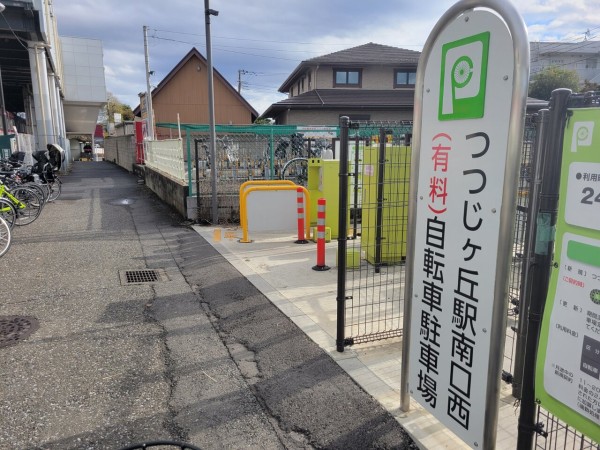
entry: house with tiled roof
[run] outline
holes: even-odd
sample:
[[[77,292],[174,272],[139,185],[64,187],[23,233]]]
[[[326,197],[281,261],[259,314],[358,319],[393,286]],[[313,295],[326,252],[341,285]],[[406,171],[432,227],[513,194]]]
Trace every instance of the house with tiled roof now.
[[[279,88],[279,92],[288,93],[288,98],[273,104],[263,113],[260,118],[273,118],[277,124],[314,125],[338,125],[340,116],[348,116],[353,120],[376,120],[389,121],[412,120],[416,73],[420,52],[373,43],[363,45],[302,61]]]

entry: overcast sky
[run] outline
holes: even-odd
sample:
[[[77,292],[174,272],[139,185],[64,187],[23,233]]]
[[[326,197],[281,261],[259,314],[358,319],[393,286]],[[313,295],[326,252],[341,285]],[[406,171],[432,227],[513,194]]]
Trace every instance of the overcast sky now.
[[[301,61],[370,42],[420,51],[437,20],[455,2],[451,0],[373,0],[367,1],[345,0],[304,0],[300,1],[272,0],[210,0],[210,8],[219,11],[218,17],[211,17],[211,31],[213,66],[237,89],[239,70],[246,71],[242,76],[242,95],[261,114],[270,104],[285,98],[278,90],[281,84]],[[149,26],[150,70],[155,71],[150,83],[155,87],[194,46],[206,57],[204,0],[53,0],[60,35],[100,39],[103,43],[105,71],[107,90],[134,109],[139,103],[138,93],[146,90],[143,26]],[[582,42],[586,38],[600,41],[600,0],[520,0],[515,3],[527,26],[530,41]]]

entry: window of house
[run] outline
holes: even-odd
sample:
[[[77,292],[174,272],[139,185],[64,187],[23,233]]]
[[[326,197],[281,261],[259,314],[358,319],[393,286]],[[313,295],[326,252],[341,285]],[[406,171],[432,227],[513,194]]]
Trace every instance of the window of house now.
[[[416,70],[401,69],[397,69],[394,73],[394,87],[403,87],[414,86],[416,82]]]
[[[584,62],[586,62],[586,66],[584,66],[588,69],[596,69],[597,67],[597,59],[589,58]]]
[[[333,75],[334,77],[334,87],[361,87],[362,81],[362,69],[334,69]]]
[[[309,90],[312,89],[311,74],[311,72],[308,72],[308,88]]]

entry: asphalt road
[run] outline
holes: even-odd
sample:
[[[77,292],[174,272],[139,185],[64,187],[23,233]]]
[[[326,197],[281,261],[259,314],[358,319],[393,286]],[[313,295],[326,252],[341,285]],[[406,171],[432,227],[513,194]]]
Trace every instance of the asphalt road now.
[[[184,440],[205,449],[327,449],[417,448],[394,418],[356,384],[337,364],[301,331],[184,221],[128,172],[108,162],[75,162],[70,174],[64,176],[63,192],[59,200],[46,206],[37,222],[14,230],[12,247],[0,262],[0,449],[117,449],[136,442],[163,439]],[[29,337],[7,346],[8,320],[14,316],[37,319],[39,326]],[[138,283],[126,279],[127,275],[156,275],[157,281]]]

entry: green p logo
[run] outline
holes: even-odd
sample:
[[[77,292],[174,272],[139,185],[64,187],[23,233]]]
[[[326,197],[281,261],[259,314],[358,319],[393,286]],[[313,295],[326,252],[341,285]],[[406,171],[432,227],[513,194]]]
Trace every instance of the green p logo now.
[[[440,121],[479,118],[483,117],[484,112],[490,32],[485,32],[444,44],[442,50],[439,110],[438,117]]]

